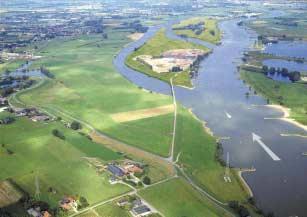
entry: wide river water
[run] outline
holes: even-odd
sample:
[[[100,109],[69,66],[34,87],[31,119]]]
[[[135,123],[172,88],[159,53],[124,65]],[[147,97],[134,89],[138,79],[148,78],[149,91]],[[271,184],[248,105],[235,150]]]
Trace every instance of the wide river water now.
[[[265,106],[267,100],[252,93],[247,97],[246,93],[250,89],[240,79],[237,70],[244,52],[250,48],[256,37],[256,33],[236,24],[239,20],[228,20],[220,22],[220,27],[224,34],[222,44],[218,46],[207,45],[214,48],[213,53],[201,62],[199,74],[193,81],[195,88],[192,90],[176,87],[175,91],[177,100],[185,106],[192,109],[193,113],[200,119],[205,121],[217,137],[230,137],[222,141],[225,156],[229,152],[231,166],[248,168],[252,167],[256,168],[256,172],[243,174],[245,179],[251,188],[258,205],[267,212],[272,211],[279,217],[294,216],[307,217],[307,190],[306,186],[307,180],[307,158],[301,154],[307,151],[307,142],[306,138],[291,136],[281,136],[281,134],[306,134],[305,131],[291,124],[278,119],[268,119],[282,116],[282,112]],[[125,66],[124,60],[135,48],[140,46],[149,39],[162,27],[167,28],[167,37],[178,38],[171,30],[170,26],[177,21],[172,21],[168,23],[151,27],[144,37],[122,49],[114,60],[114,65],[122,75],[137,85],[149,90],[170,95],[170,88],[168,84],[135,71]],[[277,156],[282,160],[275,161],[262,146],[252,140],[252,132],[262,137],[262,142]],[[198,44],[198,40],[188,39]]]

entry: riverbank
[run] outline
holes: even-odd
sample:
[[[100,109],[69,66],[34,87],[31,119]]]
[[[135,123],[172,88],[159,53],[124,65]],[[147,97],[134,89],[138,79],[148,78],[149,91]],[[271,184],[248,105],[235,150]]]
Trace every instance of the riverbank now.
[[[283,117],[282,117],[278,119],[283,120],[292,124],[306,131],[307,133],[307,125],[305,125],[299,122],[292,118],[290,118],[290,114],[291,110],[290,109],[280,105],[276,105],[276,104],[274,105],[265,105],[268,107],[273,108],[279,110],[283,112]]]
[[[284,114],[282,119],[286,121],[294,124],[305,130],[306,130],[307,120],[306,110],[307,106],[307,90],[304,84],[298,83],[288,83],[276,81],[272,79],[267,78],[264,74],[246,70],[240,70],[240,74],[241,78],[245,81],[259,93],[268,99],[269,103],[276,105],[272,107],[280,109]]]

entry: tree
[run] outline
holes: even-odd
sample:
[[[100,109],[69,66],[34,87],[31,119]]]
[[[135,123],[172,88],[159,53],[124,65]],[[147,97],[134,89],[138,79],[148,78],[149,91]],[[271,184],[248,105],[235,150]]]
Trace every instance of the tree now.
[[[238,201],[230,201],[228,204],[229,207],[235,210],[237,210],[239,208],[239,204]]]
[[[266,72],[264,73],[268,72],[269,69],[268,66],[264,65],[262,67],[263,72]]]
[[[82,128],[81,124],[79,122],[75,121],[73,121],[70,126],[72,128],[70,129],[77,130],[78,130]]]
[[[143,183],[146,185],[150,185],[151,183],[151,179],[147,176],[146,175],[143,179]]]
[[[300,72],[296,71],[292,72],[289,74],[289,79],[293,82],[299,81],[301,79],[301,75]]]
[[[273,67],[270,67],[269,72],[270,74],[274,74],[276,71],[277,70]]]
[[[281,72],[282,76],[287,76],[288,74],[289,73],[287,68],[282,68]]]

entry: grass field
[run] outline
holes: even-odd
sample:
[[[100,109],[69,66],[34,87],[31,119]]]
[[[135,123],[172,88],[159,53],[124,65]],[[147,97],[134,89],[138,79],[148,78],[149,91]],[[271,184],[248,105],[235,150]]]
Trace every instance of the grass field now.
[[[285,36],[289,38],[300,39],[307,40],[307,16],[304,10],[292,10],[288,8],[290,10],[284,10],[284,14],[280,17],[276,18],[269,18],[254,20],[248,22],[248,26],[256,30],[258,34],[262,35],[271,36],[277,36],[281,37]]]
[[[111,186],[108,182],[106,175],[98,175],[94,168],[89,167],[86,162],[82,157],[95,157],[104,162],[111,160],[119,159],[120,155],[98,144],[92,142],[85,137],[64,127],[59,123],[36,123],[24,118],[19,118],[12,124],[0,127],[0,139],[1,149],[11,150],[14,154],[9,154],[2,150],[0,160],[1,169],[0,180],[11,178],[24,190],[37,199],[43,200],[49,203],[53,207],[57,206],[59,200],[65,195],[82,195],[92,204],[130,190],[127,186],[121,185]],[[51,133],[52,129],[59,129],[66,137],[65,141],[53,136]],[[47,192],[50,187],[56,190],[56,193]],[[6,114],[1,113],[2,117]]]
[[[177,131],[175,151],[176,157],[180,152],[179,164],[181,164],[186,172],[193,178],[195,182],[205,189],[217,198],[223,201],[227,201],[234,200],[243,201],[247,199],[247,195],[234,172],[231,173],[232,183],[226,183],[223,178],[225,170],[216,159],[215,156],[217,146],[215,138],[205,132],[204,128],[202,123],[194,118],[187,110],[180,108],[178,113],[177,122]]]
[[[187,182],[180,178],[176,178],[171,180],[140,191],[140,195],[147,201],[160,211],[163,214],[168,217],[189,216],[200,216],[221,217],[228,216],[223,210],[217,209],[215,205],[210,201],[202,196],[190,186]]]
[[[124,142],[164,156],[168,155],[171,136],[166,132],[161,134],[160,127],[154,127],[158,124],[149,125],[156,120],[150,118],[122,123],[118,123],[112,119],[112,115],[116,113],[133,111],[143,109],[148,109],[168,105],[172,103],[171,99],[167,96],[142,91],[137,87],[132,84],[115,71],[112,61],[114,56],[118,51],[122,47],[130,41],[126,38],[127,32],[109,32],[110,36],[108,40],[102,40],[102,37],[97,35],[86,36],[73,40],[54,40],[37,54],[45,57],[34,63],[31,67],[37,67],[44,64],[56,77],[54,80],[48,80],[39,88],[21,94],[17,98],[29,105],[33,105],[42,107],[54,113],[54,109],[58,109],[82,120],[85,120],[97,129]],[[166,128],[172,128],[172,119],[163,120]],[[162,119],[157,116],[157,120]]]
[[[191,49],[189,48],[205,50],[204,51],[209,53],[209,49],[205,47],[187,42],[185,42],[178,40],[174,40],[168,39],[163,28],[157,32],[155,36],[148,41],[141,47],[136,51],[129,55],[126,60],[126,65],[138,71],[167,82],[170,82],[170,78],[177,74],[173,81],[174,85],[179,85],[187,87],[192,87],[191,80],[189,76],[189,72],[185,71],[178,73],[158,73],[152,70],[149,66],[141,63],[133,58],[141,55],[145,55],[158,56],[162,53],[169,50],[176,49]]]
[[[76,217],[131,217],[130,213],[126,210],[125,209],[120,207],[116,204],[112,202],[97,207],[94,209],[85,213],[79,215]]]
[[[247,81],[256,91],[260,93],[265,97],[269,99],[271,103],[279,104],[282,103],[286,107],[291,109],[290,113],[290,117],[293,118],[303,124],[307,125],[307,89],[305,84],[295,83],[285,83],[276,81],[266,78],[264,74],[247,71],[241,71],[241,76],[243,80]]]
[[[184,35],[191,38],[195,38],[208,42],[215,44],[218,44],[221,40],[221,33],[218,27],[218,21],[215,19],[203,17],[196,17],[185,20],[182,21],[178,24],[173,25],[174,32],[178,35]],[[176,28],[181,28],[186,27],[190,25],[194,25],[200,23],[200,22],[204,22],[205,23],[203,31],[199,34],[197,34],[193,31],[188,29],[184,29],[176,30]]]

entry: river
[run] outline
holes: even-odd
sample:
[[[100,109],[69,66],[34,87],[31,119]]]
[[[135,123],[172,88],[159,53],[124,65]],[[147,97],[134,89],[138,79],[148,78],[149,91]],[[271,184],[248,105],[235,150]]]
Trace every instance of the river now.
[[[220,22],[220,27],[224,34],[222,44],[218,46],[213,46],[213,53],[204,59],[201,63],[198,77],[193,80],[195,88],[191,90],[175,86],[176,99],[185,106],[192,109],[193,113],[202,120],[206,121],[208,126],[216,136],[230,138],[222,141],[225,156],[228,151],[230,158],[230,165],[237,167],[256,168],[256,172],[243,175],[253,191],[258,206],[267,212],[272,211],[279,217],[294,216],[307,216],[307,192],[305,186],[307,182],[307,171],[305,166],[307,162],[307,157],[302,156],[302,152],[307,151],[307,144],[306,139],[298,137],[285,137],[280,134],[297,134],[306,132],[292,124],[276,119],[266,119],[282,116],[281,112],[265,106],[266,100],[260,96],[254,95],[252,91],[247,98],[246,93],[250,89],[239,78],[237,67],[240,63],[244,52],[251,47],[256,37],[256,33],[236,24],[239,20],[228,20]],[[170,95],[170,88],[168,84],[135,71],[125,66],[124,60],[135,48],[140,46],[155,34],[162,27],[167,28],[167,36],[174,38],[179,38],[172,33],[170,27],[176,20],[168,23],[153,27],[138,41],[130,43],[127,47],[123,48],[114,59],[114,65],[121,74],[137,85],[149,90]],[[275,161],[258,142],[253,142],[252,133],[262,136],[261,141],[281,160]],[[198,44],[198,40],[188,39],[194,42]]]

